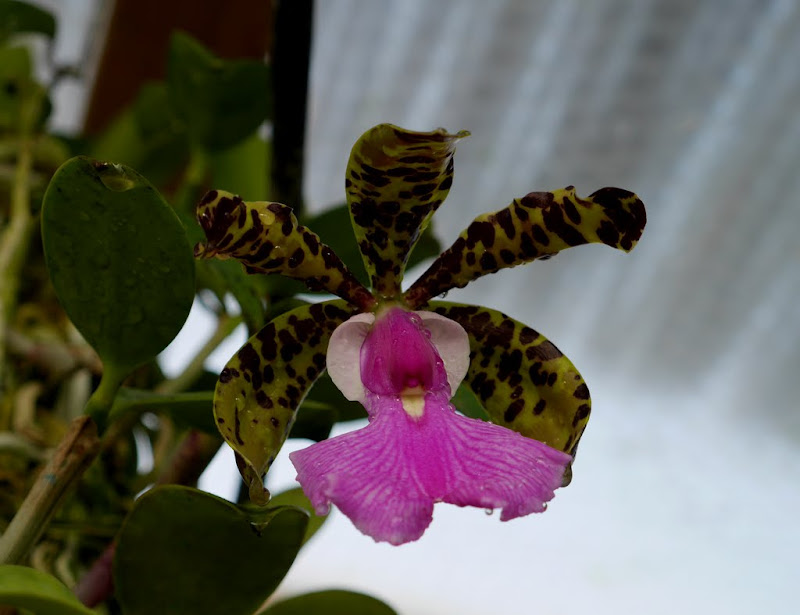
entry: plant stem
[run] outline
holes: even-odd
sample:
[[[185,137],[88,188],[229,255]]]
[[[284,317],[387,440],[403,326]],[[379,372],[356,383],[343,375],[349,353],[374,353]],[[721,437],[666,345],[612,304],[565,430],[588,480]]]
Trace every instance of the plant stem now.
[[[201,195],[199,193],[202,188],[208,172],[208,159],[204,151],[198,146],[192,146],[188,163],[173,201],[176,209],[179,211],[193,213],[195,205]]]
[[[171,394],[183,391],[189,387],[203,372],[205,362],[208,357],[243,321],[242,316],[229,316],[225,314],[221,314],[214,332],[211,337],[198,352],[182,372],[174,378],[161,383],[154,389],[156,393]]]
[[[32,104],[23,107],[24,115],[21,119],[17,163],[11,197],[10,222],[0,237],[0,393],[4,392],[7,379],[5,374],[6,338],[11,319],[16,306],[20,276],[36,221],[30,210],[30,184],[33,161],[33,139],[31,135],[32,117],[37,117],[39,108],[38,99]]]
[[[6,530],[0,539],[0,564],[16,564],[24,558],[40,536],[70,490],[94,459],[99,449],[99,440],[95,423],[89,416],[82,416],[72,421],[68,431],[55,451],[52,457],[39,474],[32,488]]]

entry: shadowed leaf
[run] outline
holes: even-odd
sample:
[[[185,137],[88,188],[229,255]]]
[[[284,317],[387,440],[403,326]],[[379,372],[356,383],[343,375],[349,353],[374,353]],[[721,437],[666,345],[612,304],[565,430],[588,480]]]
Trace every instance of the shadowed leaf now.
[[[298,596],[284,600],[274,604],[258,615],[381,615],[397,615],[395,611],[384,603],[372,597],[351,591],[339,590],[328,590]]]
[[[591,403],[587,386],[573,364],[551,342],[534,330],[498,311],[482,307],[437,301],[430,303],[430,309],[459,323],[467,332],[470,343],[470,365],[465,381],[487,412],[492,422],[506,427],[574,456],[582,433],[588,421]],[[565,485],[569,482],[571,471],[565,473]]]
[[[315,514],[313,506],[301,488],[297,487],[277,494],[270,500],[270,507],[288,506],[292,506],[300,508],[306,511],[309,515],[308,524],[303,539],[303,545],[319,530],[328,518],[328,516],[319,516]]]
[[[171,341],[181,328],[191,308],[195,290],[192,252],[183,227],[174,212],[147,180],[130,168],[78,157],[67,161],[55,174],[44,197],[42,213],[42,235],[47,265],[59,300],[72,321],[97,352],[107,367],[112,364],[120,371],[128,371],[154,357]]]
[[[220,375],[214,399],[214,413],[221,435],[241,457],[240,470],[250,489],[251,499],[258,503],[265,503],[267,496],[260,482],[289,433],[295,420],[297,409],[308,391],[325,367],[328,342],[333,330],[356,311],[343,301],[337,300],[302,306],[281,315],[270,322],[247,342],[228,363]]]
[[[530,193],[500,211],[479,216],[461,234],[451,247],[447,249],[413,285],[405,294],[406,302],[413,308],[423,305],[426,301],[455,287],[460,288],[480,276],[537,259],[545,259],[567,248],[588,243],[601,243],[626,251],[632,250],[642,233],[646,222],[645,206],[633,192],[615,188],[603,188],[584,200],[576,196],[574,188],[570,187],[554,192]]]
[[[13,0],[0,0],[0,43],[4,42],[10,36],[16,34],[26,34],[31,33],[42,34],[50,38],[54,37],[56,29],[56,22],[52,14],[30,3]]]
[[[379,296],[394,297],[400,294],[400,286],[409,255],[431,217],[447,196],[453,179],[453,157],[456,141],[469,135],[466,131],[451,135],[442,129],[431,132],[413,132],[388,124],[381,124],[369,130],[361,136],[352,149],[346,173],[346,190],[355,236],[374,289]]]
[[[252,60],[223,60],[215,56],[193,38],[181,32],[176,32],[170,41],[167,82],[170,102],[175,115],[183,121],[192,140],[213,151],[228,148],[251,134],[269,115],[269,89],[270,69],[264,63]]]
[[[303,541],[308,521],[307,513],[290,505],[256,511],[240,508],[222,499],[189,487],[163,486],[147,492],[137,500],[120,533],[114,560],[114,584],[125,615],[148,615],[157,612],[179,615],[251,615],[275,589],[291,566]]]
[[[2,565],[0,569],[0,605],[17,607],[41,615],[95,615],[93,611],[82,605],[71,591],[59,581],[46,573],[28,567],[12,565]]]

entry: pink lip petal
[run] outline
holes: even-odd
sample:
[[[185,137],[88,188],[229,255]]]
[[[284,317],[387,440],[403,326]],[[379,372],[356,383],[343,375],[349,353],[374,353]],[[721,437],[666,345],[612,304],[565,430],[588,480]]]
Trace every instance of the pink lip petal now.
[[[430,495],[437,500],[460,506],[472,506],[489,509],[502,508],[501,520],[505,521],[532,513],[545,511],[547,502],[554,497],[554,490],[561,486],[563,473],[571,460],[571,456],[498,425],[458,415],[451,404],[441,396],[431,394],[426,398],[425,417],[429,422],[426,431],[428,445],[416,452],[420,471],[440,465],[447,467],[446,480],[434,473],[421,476],[421,480],[428,485]],[[434,458],[436,463],[426,464],[426,458]]]
[[[419,539],[431,522],[434,503],[439,502],[490,509],[501,508],[501,521],[543,511],[559,486],[571,456],[497,425],[458,415],[449,401],[463,359],[453,356],[451,377],[434,343],[438,337],[443,351],[451,355],[456,351],[470,355],[466,336],[438,318],[391,308],[377,318],[367,334],[365,318],[355,318],[340,326],[340,340],[332,338],[328,354],[343,348],[343,356],[335,359],[350,374],[352,361],[360,365],[364,394],[360,400],[368,411],[369,423],[365,428],[312,445],[289,456],[297,471],[297,478],[318,514],[327,514],[332,503],[345,513],[359,530],[377,540],[397,545]],[[358,362],[352,348],[360,342]]]
[[[570,456],[499,426],[457,415],[443,393],[427,395],[424,416],[418,420],[407,415],[397,397],[367,395],[371,419],[367,427],[314,445],[289,455],[298,473],[297,478],[319,515],[327,513],[332,503],[348,516],[358,529],[376,540],[398,545],[419,539],[431,522],[434,503],[442,501],[460,506],[474,506],[487,509],[502,508],[501,520],[505,521],[535,512],[542,512],[558,487]]]
[[[290,458],[297,471],[297,479],[318,514],[327,514],[332,502],[347,516],[360,531],[378,541],[397,545],[416,540],[421,536],[432,520],[433,502],[422,490],[408,462],[412,452],[402,434],[407,418],[398,398],[383,398],[381,412],[374,415],[367,427],[313,445],[305,449],[291,453]]]

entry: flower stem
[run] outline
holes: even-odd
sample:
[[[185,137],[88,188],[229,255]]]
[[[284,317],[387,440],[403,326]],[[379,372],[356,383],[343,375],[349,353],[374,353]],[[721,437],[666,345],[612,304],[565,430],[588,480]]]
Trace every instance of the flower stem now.
[[[183,371],[174,378],[163,382],[155,388],[155,392],[166,394],[171,394],[184,391],[198,378],[203,371],[205,362],[208,357],[243,321],[242,316],[229,316],[221,313],[214,333],[193,358]]]
[[[37,97],[31,103],[23,106],[23,115],[20,119],[20,129],[17,162],[11,196],[10,221],[0,236],[0,393],[4,392],[7,379],[5,374],[6,354],[6,338],[11,319],[16,306],[21,270],[25,260],[36,221],[30,210],[30,186],[33,161],[33,144],[32,127],[40,107]]]
[[[41,471],[32,488],[6,530],[0,539],[0,564],[15,564],[23,560],[31,548],[37,541],[67,494],[91,463],[99,450],[99,442],[96,425],[90,417],[82,416],[72,421],[67,432],[50,460]]]

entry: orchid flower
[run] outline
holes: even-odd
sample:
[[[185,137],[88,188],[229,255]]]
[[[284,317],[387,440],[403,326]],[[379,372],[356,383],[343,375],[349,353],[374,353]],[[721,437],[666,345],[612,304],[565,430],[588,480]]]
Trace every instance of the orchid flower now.
[[[400,544],[418,539],[429,525],[435,502],[500,510],[503,521],[544,510],[555,489],[570,482],[572,461],[590,412],[589,389],[571,362],[545,336],[495,310],[432,299],[481,276],[552,255],[570,247],[595,241],[630,252],[641,235],[646,219],[643,203],[632,192],[606,187],[583,199],[570,187],[552,192],[535,192],[514,200],[507,208],[477,217],[404,293],[400,285],[410,252],[449,191],[452,181],[455,144],[469,133],[412,132],[384,123],[365,132],[352,149],[345,184],[353,227],[372,286],[367,290],[317,234],[299,225],[290,208],[279,203],[247,202],[223,190],[207,193],[196,212],[208,242],[197,246],[197,256],[239,259],[248,272],[277,273],[304,281],[311,289],[331,292],[342,299],[301,306],[277,317],[247,341],[221,372],[215,395],[214,414],[221,434],[236,452],[240,470],[254,501],[265,503],[269,497],[262,480],[292,427],[300,402],[325,368],[346,398],[362,402],[370,419],[366,427],[317,443],[290,455],[299,482],[318,514],[326,514],[334,503],[364,533],[379,541]],[[481,402],[491,422],[458,415],[451,400],[462,380]]]

